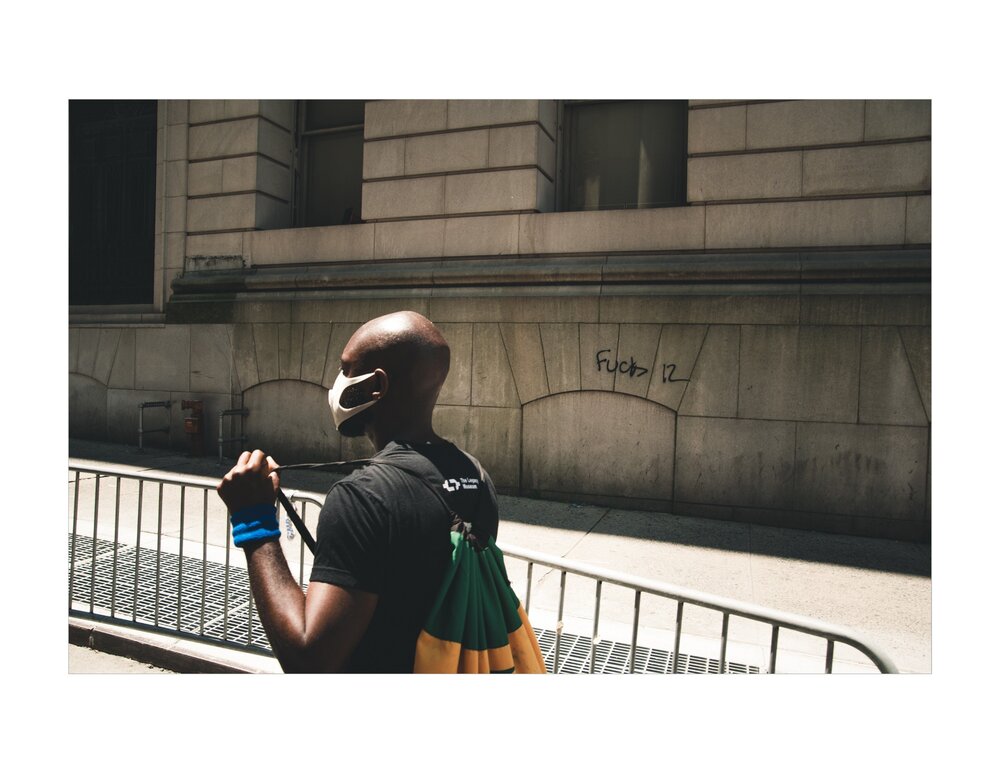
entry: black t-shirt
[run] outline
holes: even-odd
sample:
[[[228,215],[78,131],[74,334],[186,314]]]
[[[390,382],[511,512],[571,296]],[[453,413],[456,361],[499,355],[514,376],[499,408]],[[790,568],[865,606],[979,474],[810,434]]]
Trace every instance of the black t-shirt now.
[[[353,672],[412,672],[416,641],[451,560],[451,517],[433,491],[419,477],[438,488],[453,511],[472,523],[477,533],[496,537],[498,524],[497,498],[493,483],[478,463],[449,442],[410,445],[391,442],[373,458],[380,463],[369,464],[331,486],[319,517],[316,552],[310,580],[376,593],[379,597],[370,625],[345,668]]]

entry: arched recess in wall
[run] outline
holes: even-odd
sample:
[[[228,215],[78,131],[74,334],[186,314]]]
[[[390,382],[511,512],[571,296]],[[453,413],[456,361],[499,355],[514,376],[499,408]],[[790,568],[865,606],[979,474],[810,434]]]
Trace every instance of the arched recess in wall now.
[[[341,438],[334,425],[327,400],[328,390],[313,383],[297,380],[273,380],[257,384],[243,392],[243,406],[250,410],[245,421],[246,448],[262,448],[280,463],[332,461],[341,458]]]
[[[668,503],[673,497],[676,412],[659,404],[628,394],[599,391],[557,393],[525,404],[523,410],[521,489],[527,493],[561,499],[572,499],[576,496],[627,498]]]
[[[108,390],[104,384],[89,376],[70,372],[69,377],[69,437],[85,439],[108,440],[107,411]]]

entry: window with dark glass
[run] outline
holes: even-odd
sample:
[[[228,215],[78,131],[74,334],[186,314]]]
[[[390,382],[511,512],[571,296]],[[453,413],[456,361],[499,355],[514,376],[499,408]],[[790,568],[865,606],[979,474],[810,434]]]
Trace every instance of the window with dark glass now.
[[[564,211],[667,207],[686,204],[687,129],[687,102],[683,100],[659,101],[617,101],[567,102],[563,104],[560,209]]]
[[[296,226],[336,225],[361,222],[361,190],[363,159],[364,100],[311,100],[299,102],[296,171]]]
[[[76,305],[147,304],[153,301],[157,102],[153,100],[71,100],[69,109],[69,304]]]

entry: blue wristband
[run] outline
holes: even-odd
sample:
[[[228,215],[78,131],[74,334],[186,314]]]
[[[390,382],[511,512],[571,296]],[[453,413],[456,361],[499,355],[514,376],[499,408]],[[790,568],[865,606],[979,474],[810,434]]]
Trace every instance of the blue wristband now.
[[[276,508],[274,504],[264,503],[245,508],[230,515],[234,545],[240,547],[250,542],[280,537],[280,531],[276,515]]]

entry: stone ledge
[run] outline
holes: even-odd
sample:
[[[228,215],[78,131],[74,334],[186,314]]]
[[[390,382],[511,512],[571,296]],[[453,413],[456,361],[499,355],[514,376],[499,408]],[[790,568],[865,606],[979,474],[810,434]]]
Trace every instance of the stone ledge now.
[[[262,266],[241,270],[191,271],[173,281],[174,302],[203,294],[291,291],[408,288],[595,285],[608,287],[626,284],[770,284],[824,282],[930,282],[930,251],[925,249],[908,250],[764,253],[689,253],[668,255],[590,256],[559,258],[501,258],[360,262],[302,267]]]

